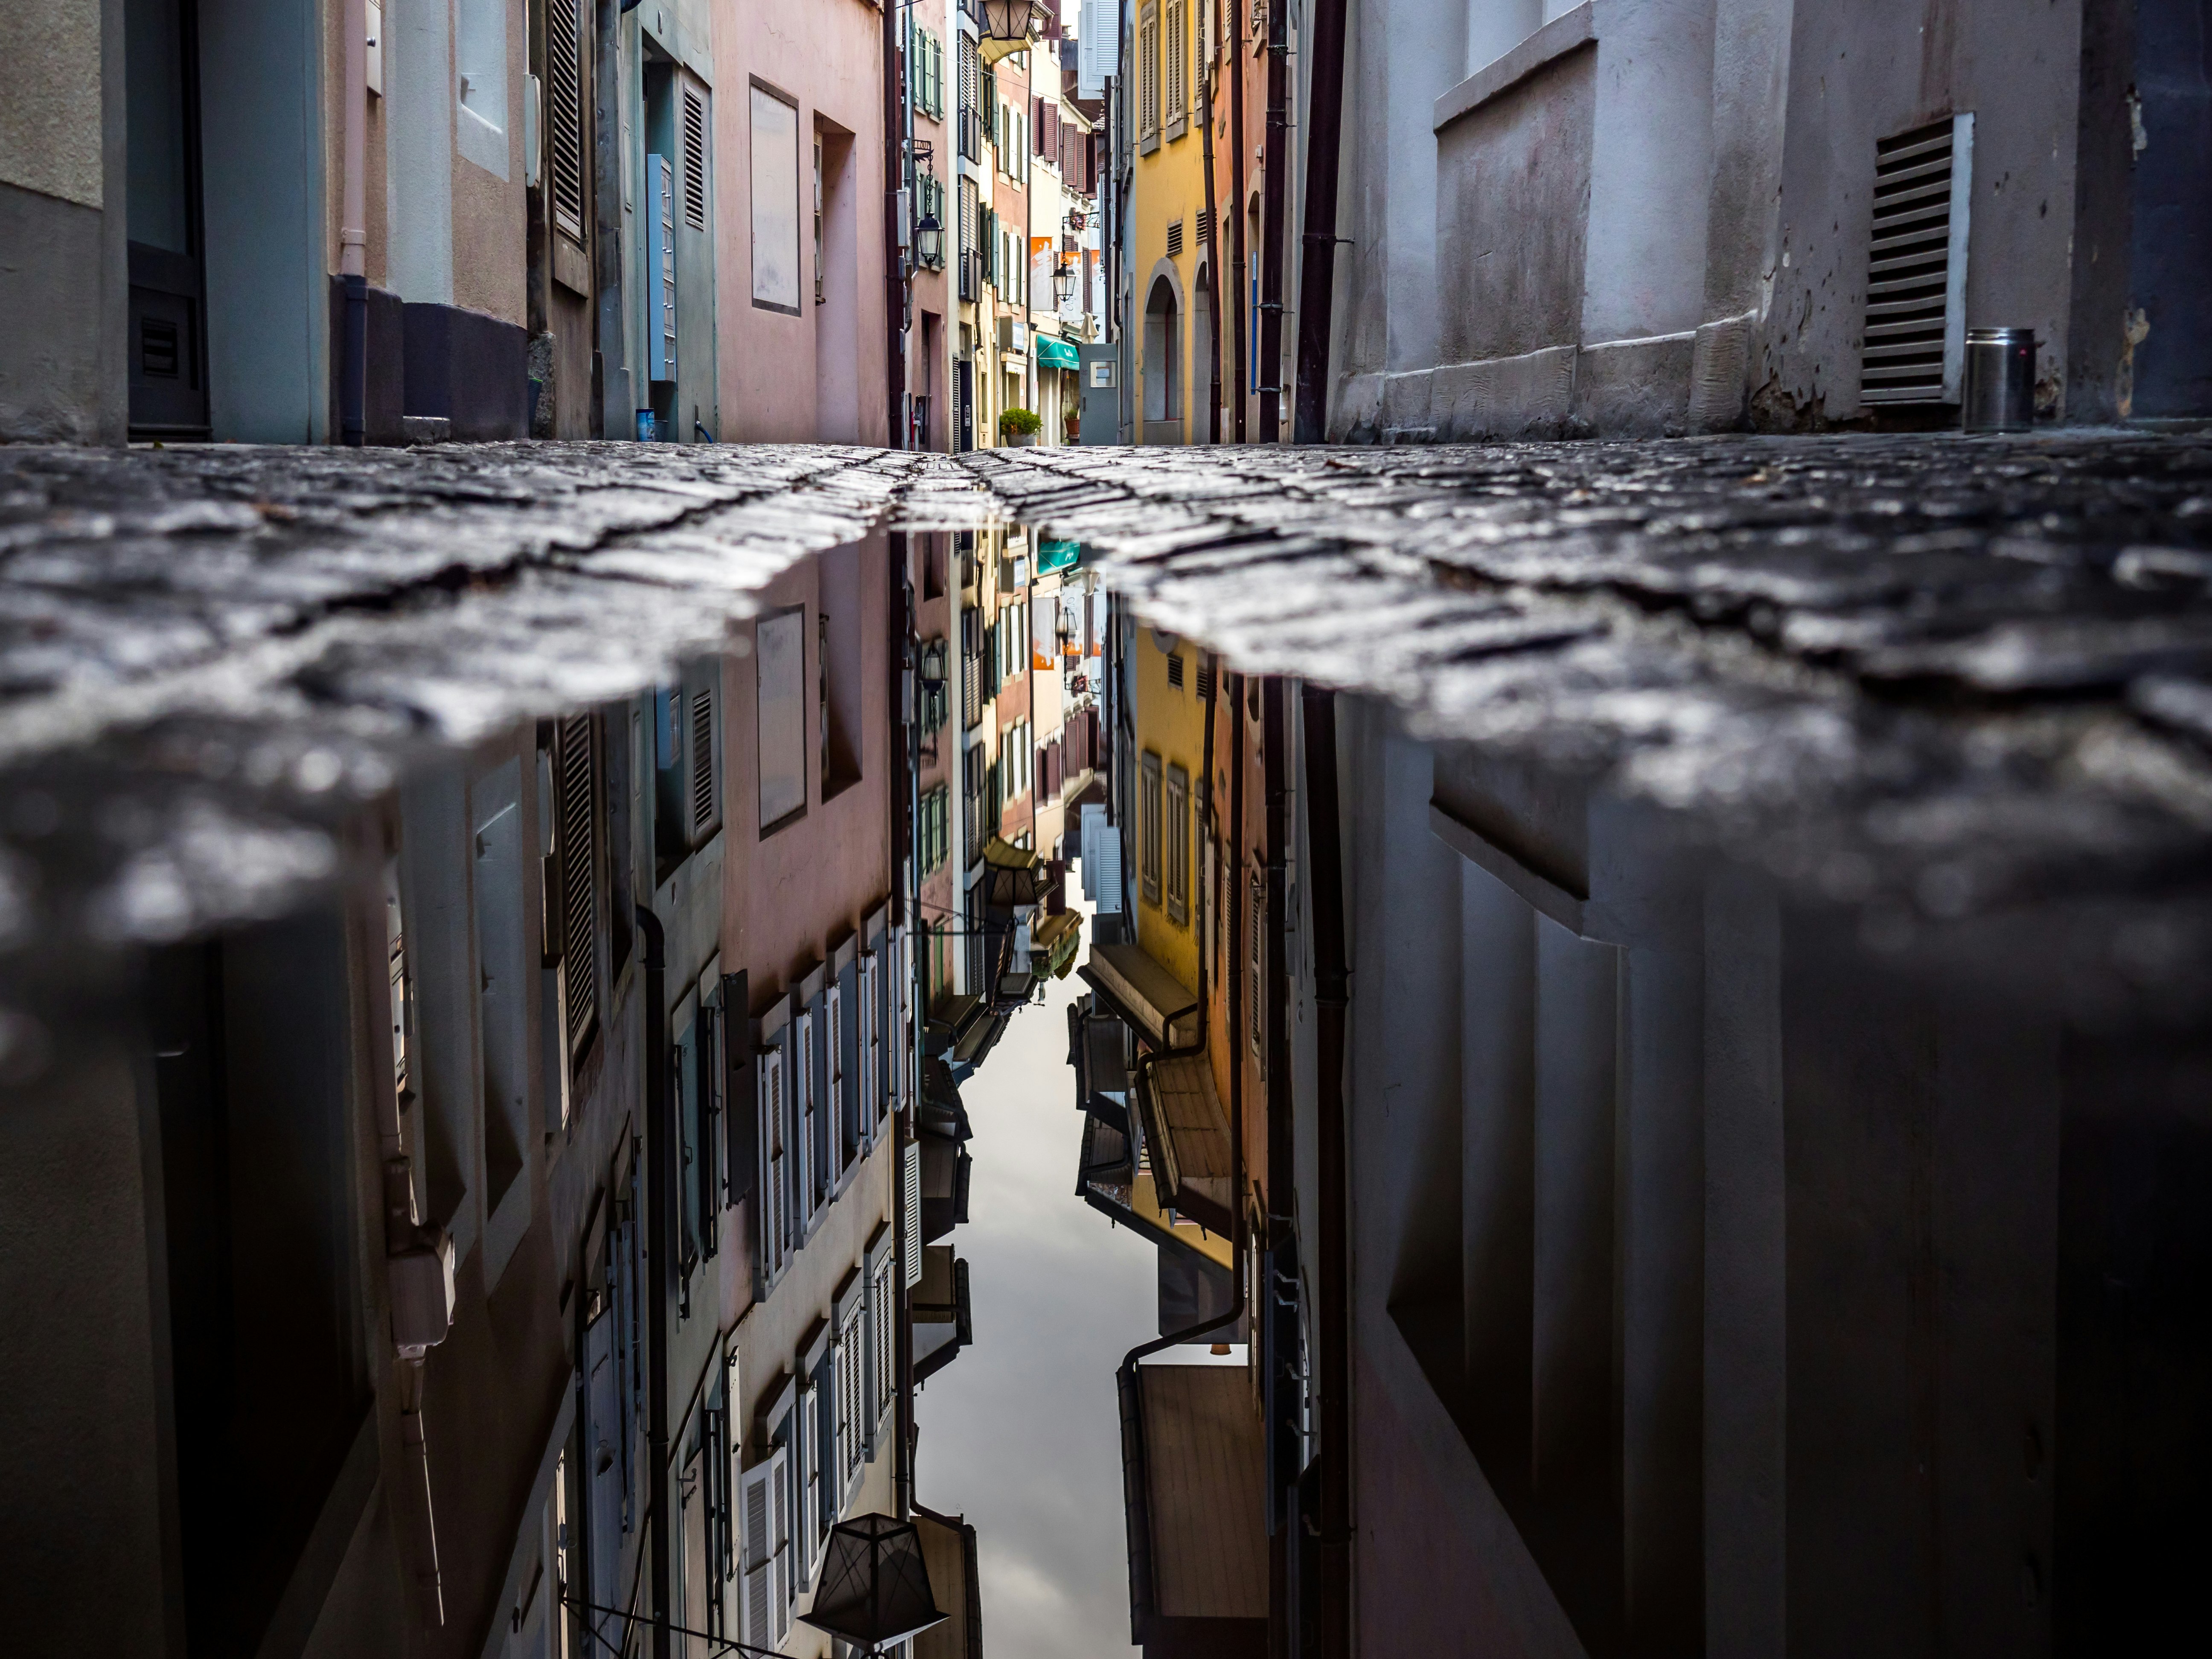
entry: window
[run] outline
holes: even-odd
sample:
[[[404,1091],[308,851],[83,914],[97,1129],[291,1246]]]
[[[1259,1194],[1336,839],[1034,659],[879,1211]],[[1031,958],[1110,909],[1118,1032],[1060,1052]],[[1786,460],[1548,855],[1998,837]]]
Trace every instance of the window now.
[[[756,84],[750,90],[751,183],[751,294],[756,305],[798,315],[800,298],[799,169],[799,161],[797,106]]]
[[[765,836],[804,814],[807,801],[804,672],[804,606],[796,606],[760,619],[756,625],[756,659],[757,680],[757,766],[761,835]]]
[[[682,684],[660,688],[653,696],[655,880],[662,881],[695,849],[708,842],[720,829],[717,661],[711,659],[688,668]]]
[[[1179,924],[1188,923],[1190,836],[1188,829],[1188,775],[1185,769],[1178,766],[1168,768],[1165,786],[1165,908],[1170,918]]]
[[[861,549],[849,544],[821,555],[817,644],[817,724],[820,735],[819,796],[826,801],[860,780],[862,773],[861,734],[865,715],[861,597],[865,589]]]
[[[1142,842],[1140,869],[1143,898],[1156,906],[1162,902],[1163,812],[1161,762],[1158,755],[1147,753],[1141,757],[1140,818]]]
[[[507,0],[460,0],[454,21],[458,106],[455,120],[455,143],[463,157],[505,180],[509,175],[507,99],[508,82]]]

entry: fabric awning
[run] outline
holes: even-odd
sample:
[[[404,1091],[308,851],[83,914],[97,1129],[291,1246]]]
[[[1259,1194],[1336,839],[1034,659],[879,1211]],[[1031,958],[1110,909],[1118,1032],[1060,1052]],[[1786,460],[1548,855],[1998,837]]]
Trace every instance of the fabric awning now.
[[[1035,337],[1036,360],[1040,367],[1064,369],[1073,371],[1079,368],[1079,356],[1074,346],[1059,337],[1040,333]]]
[[[1217,1231],[1230,1232],[1233,1224],[1233,1155],[1228,1124],[1214,1085],[1210,1060],[1202,1054],[1160,1060],[1139,1069],[1140,1109],[1163,1203]]]
[[[1090,958],[1081,971],[1084,977],[1158,1050],[1194,1043],[1198,1033],[1198,1006],[1196,995],[1133,942],[1100,943],[1094,940]]]

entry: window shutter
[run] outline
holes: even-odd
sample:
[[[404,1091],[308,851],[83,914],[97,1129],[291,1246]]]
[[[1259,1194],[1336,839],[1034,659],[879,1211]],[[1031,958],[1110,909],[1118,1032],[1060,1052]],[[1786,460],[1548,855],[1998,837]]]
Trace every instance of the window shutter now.
[[[848,1067],[850,1009],[841,979],[833,979],[825,990],[824,1057],[827,1079],[825,1095],[825,1188],[834,1188],[842,1177],[847,1163],[846,1100],[852,1081]]]
[[[598,991],[594,945],[596,911],[594,720],[587,714],[564,718],[558,729],[558,781],[556,830],[561,904],[559,989],[567,1058],[572,1069],[597,1030]]]
[[[720,995],[722,1024],[724,1123],[724,1204],[732,1207],[758,1192],[760,1115],[758,1110],[756,1048],[746,1012],[749,1006],[749,975],[744,971],[723,976]]]
[[[775,1502],[775,1491],[781,1454],[780,1450],[742,1476],[742,1496],[744,1582],[741,1639],[751,1644],[771,1645],[775,1638],[771,1631],[775,1550],[772,1530]]]
[[[905,1283],[909,1291],[921,1278],[921,1159],[919,1142],[910,1140],[905,1147],[903,1231],[905,1255]]]
[[[762,1279],[765,1286],[781,1274],[788,1230],[787,1209],[790,1177],[787,1152],[788,1135],[787,1119],[787,1048],[781,1045],[765,1049],[759,1056],[757,1070],[759,1085],[759,1125],[757,1133],[761,1156],[757,1233]]]
[[[687,84],[683,93],[684,171],[684,211],[687,224],[695,230],[704,231],[707,227],[708,186],[705,169],[708,148],[705,104],[697,93]]]
[[[697,1018],[697,1087],[698,1119],[696,1138],[698,1152],[696,1176],[701,1254],[708,1259],[718,1254],[722,1171],[720,1167],[722,1098],[721,1094],[725,1069],[721,1054],[721,1024],[719,1007],[712,1001],[702,1001]]]
[[[718,823],[718,800],[714,774],[714,698],[711,688],[696,689],[691,698],[690,768],[692,832],[695,842],[703,840]]]
[[[546,11],[546,47],[549,167],[552,216],[556,228],[580,244],[584,235],[583,93],[582,30],[580,20],[580,0],[549,0]]]
[[[811,1009],[801,1012],[793,1022],[793,1045],[797,1057],[793,1103],[796,1116],[793,1169],[796,1199],[792,1218],[791,1243],[803,1238],[812,1217],[817,1166],[816,1129],[818,1088],[814,1036],[815,1015]]]

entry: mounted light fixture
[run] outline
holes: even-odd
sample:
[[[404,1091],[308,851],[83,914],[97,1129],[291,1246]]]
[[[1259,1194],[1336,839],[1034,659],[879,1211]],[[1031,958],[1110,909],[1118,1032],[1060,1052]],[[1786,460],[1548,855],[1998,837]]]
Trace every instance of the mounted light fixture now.
[[[1064,305],[1072,298],[1075,285],[1075,272],[1073,264],[1064,263],[1056,266],[1052,274],[1052,286],[1056,305]]]
[[[978,42],[979,56],[988,65],[1029,48],[1046,22],[1043,7],[1035,0],[981,0],[981,31]]]
[[[933,269],[942,265],[943,228],[933,212],[926,212],[915,230],[915,246],[918,258],[924,266]]]
[[[934,1605],[916,1526],[886,1514],[867,1514],[836,1525],[826,1545],[812,1607],[799,1620],[872,1653],[943,1622],[946,1616]]]

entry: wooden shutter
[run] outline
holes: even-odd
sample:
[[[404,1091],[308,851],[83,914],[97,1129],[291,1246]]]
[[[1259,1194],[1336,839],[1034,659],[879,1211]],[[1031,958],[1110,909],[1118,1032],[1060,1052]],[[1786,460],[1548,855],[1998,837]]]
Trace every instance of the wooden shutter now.
[[[552,217],[556,228],[580,244],[584,239],[584,147],[582,125],[584,78],[580,0],[548,0],[546,13],[546,46],[549,173]]]
[[[589,714],[564,718],[558,729],[558,777],[556,830],[561,910],[559,990],[567,1056],[572,1067],[597,1032],[598,989],[594,943],[596,892],[594,721]]]
[[[789,1508],[788,1504],[789,1453],[787,1446],[780,1445],[742,1476],[744,1578],[742,1615],[744,1630],[741,1640],[766,1648],[778,1645],[788,1633],[791,1591]]]
[[[723,1094],[726,1068],[722,1055],[724,1029],[717,983],[714,992],[702,1000],[698,1016],[698,1099],[700,1109],[697,1139],[699,1152],[698,1185],[702,1254],[709,1259],[718,1254],[720,1212],[724,1182],[721,1165]]]
[[[763,1285],[771,1284],[781,1273],[788,1229],[787,1210],[790,1178],[787,1158],[787,1046],[780,1044],[764,1049],[757,1058],[758,1103],[759,1200],[756,1225]]]
[[[749,1005],[749,976],[745,971],[723,976],[720,994],[724,1075],[723,1203],[732,1207],[758,1193],[760,1114],[757,1108],[755,1043],[747,1014]]]
[[[825,1071],[825,1187],[833,1190],[843,1174],[845,1146],[843,1105],[849,1079],[846,1069],[846,1028],[849,1016],[842,983],[834,977],[824,989],[823,1054]]]
[[[872,1146],[884,1092],[881,1034],[883,1024],[881,957],[872,951],[860,956],[859,977],[860,1039],[859,1115],[862,1146]]]
[[[793,1241],[804,1237],[812,1217],[817,1187],[819,1079],[815,1037],[816,1014],[811,1008],[802,1012],[794,1021],[794,1046],[797,1055],[794,1105],[798,1117],[793,1164],[796,1197],[792,1232]]]
[[[697,91],[687,84],[683,89],[684,197],[685,221],[691,228],[703,232],[707,228],[708,187],[707,173],[708,139],[705,102]]]
[[[921,1278],[921,1195],[920,1147],[918,1141],[909,1140],[905,1147],[903,1231],[905,1255],[905,1283],[909,1291]]]
[[[714,775],[714,699],[711,688],[700,687],[692,694],[690,742],[692,830],[695,841],[703,840],[718,823],[718,802]]]

